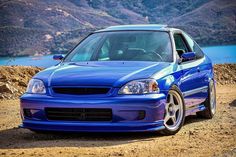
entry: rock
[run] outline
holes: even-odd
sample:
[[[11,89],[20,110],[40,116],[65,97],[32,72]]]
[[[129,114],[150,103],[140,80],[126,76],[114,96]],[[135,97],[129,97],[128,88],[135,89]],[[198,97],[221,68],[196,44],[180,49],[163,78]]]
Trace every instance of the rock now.
[[[12,82],[18,82],[20,80],[17,78],[12,78]]]
[[[27,87],[27,83],[23,82],[24,81],[20,81],[17,83],[21,86]]]
[[[6,75],[0,75],[0,79],[3,80],[7,78]]]
[[[5,83],[7,84],[1,84],[0,87],[0,93],[11,93],[12,94],[14,92],[10,86],[8,85],[10,84]]]

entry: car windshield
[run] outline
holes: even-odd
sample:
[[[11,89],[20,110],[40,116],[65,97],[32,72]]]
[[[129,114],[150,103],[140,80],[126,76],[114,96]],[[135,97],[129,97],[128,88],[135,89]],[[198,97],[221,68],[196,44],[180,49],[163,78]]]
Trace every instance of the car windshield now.
[[[64,62],[72,62],[93,61],[136,61],[171,62],[173,61],[172,49],[169,35],[167,32],[147,31],[118,31],[114,32],[107,32],[95,33],[91,35],[86,38],[65,58]]]

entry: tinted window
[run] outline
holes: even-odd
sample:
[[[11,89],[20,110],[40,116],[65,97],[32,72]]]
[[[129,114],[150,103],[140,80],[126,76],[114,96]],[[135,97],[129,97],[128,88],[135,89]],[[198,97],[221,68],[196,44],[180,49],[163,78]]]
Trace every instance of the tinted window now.
[[[166,32],[139,31],[121,31],[119,32],[110,32],[96,33],[91,35],[81,42],[68,56],[64,61],[71,61],[75,62],[80,61],[112,61],[116,60],[121,61],[155,61],[172,62],[173,60],[172,50],[170,38],[168,33]]]
[[[188,48],[186,44],[182,35],[180,34],[174,34],[174,38],[176,49],[176,50],[178,53],[179,57],[183,54],[181,53],[189,52]]]
[[[184,36],[186,40],[187,41],[189,46],[191,50],[192,51],[196,53],[196,58],[199,59],[197,58],[202,58],[204,55],[202,51],[198,45],[197,45],[195,41],[193,41],[191,37],[188,35],[184,33]]]

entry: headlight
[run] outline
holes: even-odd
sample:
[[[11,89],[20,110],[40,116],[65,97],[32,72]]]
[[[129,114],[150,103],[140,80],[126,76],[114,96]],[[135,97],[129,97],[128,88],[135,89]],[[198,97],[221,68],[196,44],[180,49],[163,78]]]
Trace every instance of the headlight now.
[[[43,81],[42,81],[38,79],[31,79],[29,82],[29,83],[27,87],[26,93],[42,94],[45,94],[46,92],[46,91]]]
[[[159,92],[158,83],[157,84],[156,80],[152,79],[143,79],[141,80],[135,80],[130,82],[126,84],[119,90],[118,94],[150,94],[157,93]]]

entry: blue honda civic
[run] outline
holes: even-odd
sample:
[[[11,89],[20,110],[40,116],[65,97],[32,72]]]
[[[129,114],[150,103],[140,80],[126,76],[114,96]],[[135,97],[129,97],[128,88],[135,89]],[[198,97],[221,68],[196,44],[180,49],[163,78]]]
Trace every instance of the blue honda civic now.
[[[125,25],[121,26],[114,26],[92,33],[85,38],[70,52],[66,56],[60,55],[54,55],[54,60],[60,60],[59,64],[44,70],[35,75],[28,85],[26,93],[21,98],[21,112],[22,122],[21,127],[36,131],[105,132],[135,132],[158,131],[166,135],[172,135],[178,132],[184,124],[184,120],[186,116],[194,114],[209,119],[213,117],[216,111],[216,104],[215,85],[212,62],[202,51],[198,45],[188,34],[181,30],[169,27],[165,25]]]

